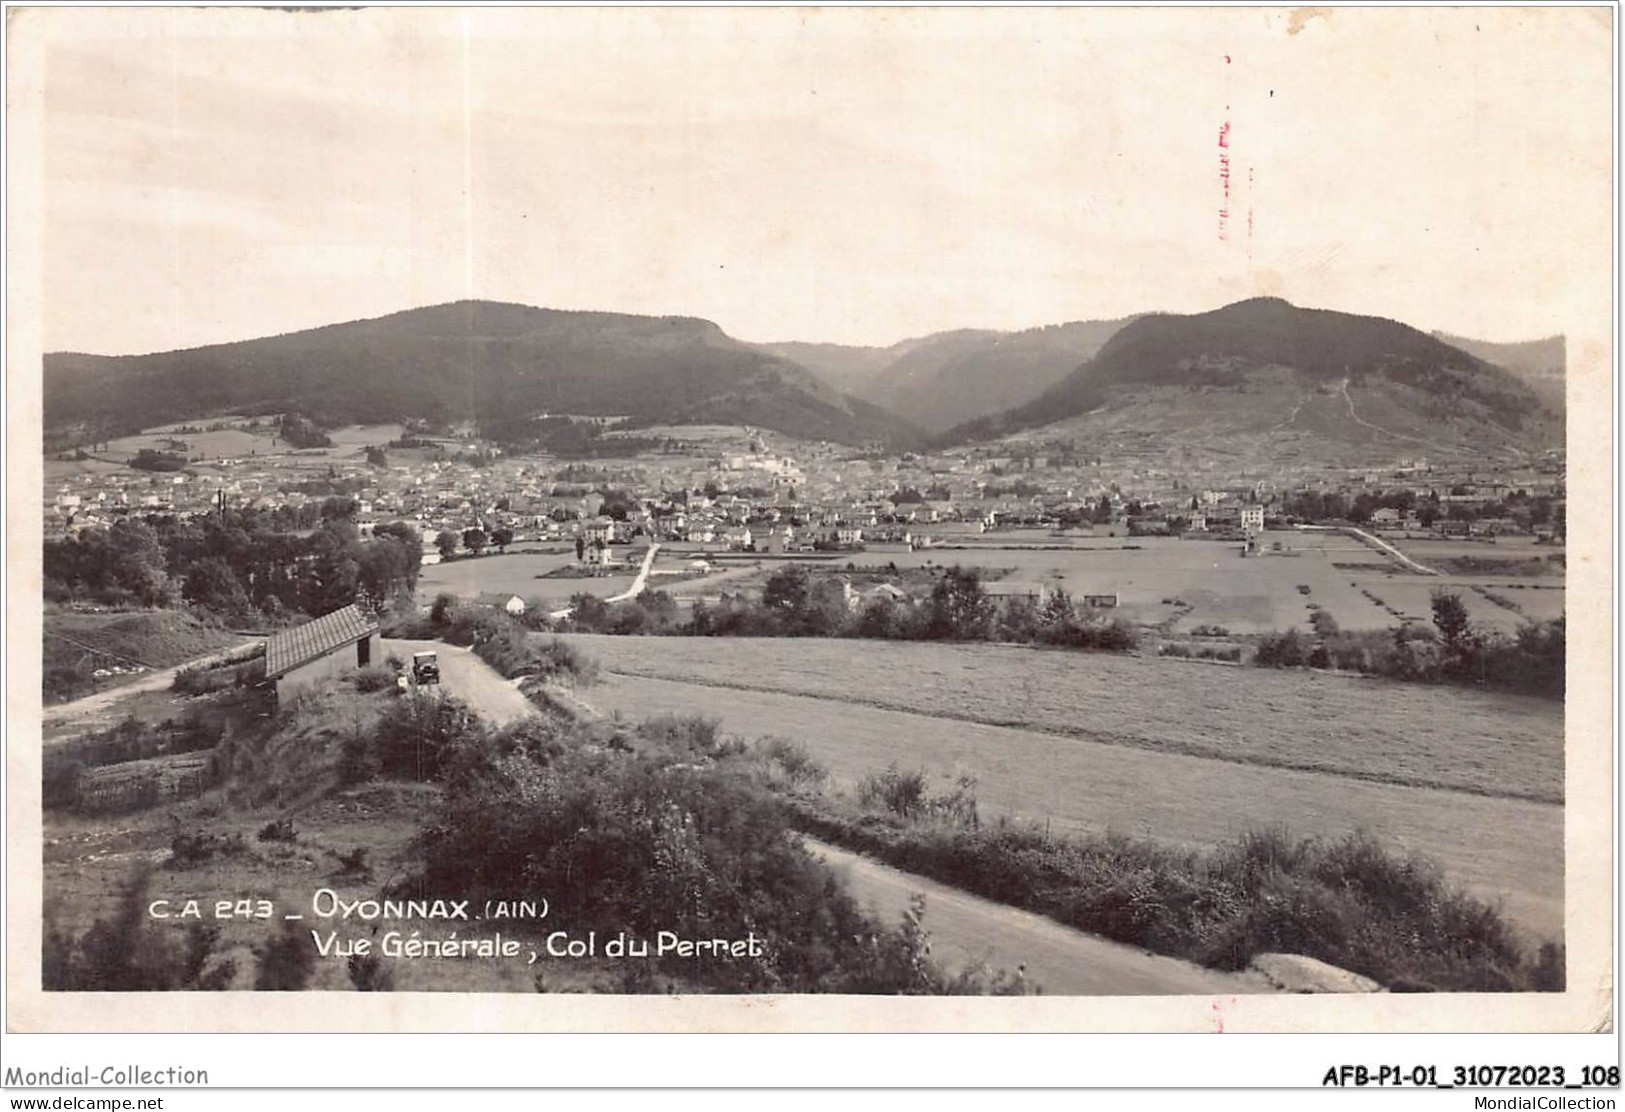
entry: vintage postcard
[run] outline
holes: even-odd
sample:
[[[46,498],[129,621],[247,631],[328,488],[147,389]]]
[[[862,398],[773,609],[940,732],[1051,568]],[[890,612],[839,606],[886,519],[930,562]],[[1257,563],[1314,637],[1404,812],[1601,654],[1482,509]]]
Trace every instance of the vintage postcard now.
[[[7,1024],[10,1031],[1591,1031],[1612,1028],[1613,8],[35,8],[7,10]]]

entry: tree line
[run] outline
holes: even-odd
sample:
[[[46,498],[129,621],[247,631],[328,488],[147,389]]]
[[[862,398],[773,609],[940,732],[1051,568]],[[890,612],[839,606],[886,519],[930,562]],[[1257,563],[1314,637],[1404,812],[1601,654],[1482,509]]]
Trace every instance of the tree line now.
[[[231,509],[204,517],[183,518],[170,515],[129,518],[44,544],[45,598],[56,602],[87,601],[113,605],[168,606],[183,602],[233,621],[298,614],[318,616],[355,602],[376,610],[415,589],[421,556],[421,537],[416,527],[404,522],[379,525],[370,539],[357,535],[354,500],[336,497],[306,511]],[[297,525],[314,514],[313,527]]]
[[[1432,627],[1405,623],[1387,631],[1342,631],[1328,610],[1314,613],[1314,637],[1292,630],[1263,637],[1255,650],[1253,664],[1266,667],[1311,667],[1332,668],[1409,681],[1477,686],[1561,700],[1565,694],[1566,620],[1526,621],[1514,634],[1508,635],[1475,627],[1459,594],[1440,588],[1432,594]]]
[[[1095,619],[1064,591],[1055,591],[1038,600],[1021,597],[998,599],[987,592],[976,569],[954,566],[937,577],[928,595],[883,593],[865,601],[850,599],[846,582],[835,576],[813,576],[803,565],[789,564],[772,573],[759,597],[727,593],[713,606],[698,600],[686,617],[665,592],[648,592],[613,606],[590,594],[573,596],[568,626],[576,631],[621,634],[769,637],[850,637],[871,639],[1039,643],[1078,648],[1128,650],[1137,642],[1127,622]]]

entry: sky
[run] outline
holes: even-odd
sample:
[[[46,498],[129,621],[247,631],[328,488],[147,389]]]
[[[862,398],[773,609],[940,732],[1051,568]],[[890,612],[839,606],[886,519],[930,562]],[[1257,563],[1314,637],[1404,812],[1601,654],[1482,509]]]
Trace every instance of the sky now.
[[[1611,11],[1568,9],[890,9],[389,9],[317,12],[145,8],[13,12],[12,37],[40,50],[43,348],[113,354],[159,351],[266,335],[472,297],[559,308],[705,317],[741,339],[881,344],[954,327],[1015,328],[1152,311],[1197,312],[1261,293],[1495,341],[1573,332],[1598,303],[1579,296],[1572,275],[1609,273]]]

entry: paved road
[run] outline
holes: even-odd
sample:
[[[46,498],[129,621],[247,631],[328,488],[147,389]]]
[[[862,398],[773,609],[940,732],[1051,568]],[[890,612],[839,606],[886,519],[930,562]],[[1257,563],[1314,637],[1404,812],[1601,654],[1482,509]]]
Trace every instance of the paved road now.
[[[516,683],[505,679],[470,650],[434,640],[409,640],[385,639],[380,643],[385,656],[392,654],[409,663],[414,653],[428,651],[437,653],[441,674],[441,690],[465,701],[488,721],[500,726],[534,713],[536,709],[519,690]]]
[[[884,923],[895,924],[917,892],[926,896],[923,924],[930,935],[932,959],[956,971],[981,961],[991,968],[1012,971],[1024,964],[1026,979],[1048,995],[1231,995],[1270,992],[1270,986],[1257,974],[1221,972],[1158,955],[1069,928],[1044,917],[982,899],[928,879],[896,869],[809,837],[805,844],[843,878],[854,897]]]

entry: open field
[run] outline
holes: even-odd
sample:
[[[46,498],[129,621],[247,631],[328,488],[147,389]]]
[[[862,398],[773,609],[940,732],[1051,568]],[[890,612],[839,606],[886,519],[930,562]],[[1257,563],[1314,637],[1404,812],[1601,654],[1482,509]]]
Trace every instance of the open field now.
[[[372,446],[384,447],[392,440],[399,439],[404,433],[404,426],[397,424],[385,424],[381,425],[348,426],[328,431],[328,436],[333,442],[335,450],[356,449]]]
[[[800,639],[662,638],[568,635],[569,639],[609,671],[711,686],[715,703],[726,706],[738,689],[775,691],[827,700],[837,715],[868,705],[963,721],[1022,727],[1116,746],[1200,755],[1236,763],[1313,770],[1379,782],[1442,787],[1485,795],[1560,802],[1564,791],[1562,705],[1531,697],[1301,672],[1216,666],[1161,659],[1009,646]]]
[[[1345,629],[1380,629],[1394,624],[1396,620],[1349,585],[1356,577],[1332,564],[1354,560],[1381,564],[1385,556],[1341,534],[1265,533],[1265,544],[1281,543],[1283,552],[1243,558],[1239,543],[1159,537],[1049,539],[1060,548],[1000,547],[990,539],[1010,537],[1002,532],[952,548],[940,546],[900,554],[857,558],[857,563],[896,563],[898,567],[959,564],[1013,569],[1012,576],[1027,581],[1058,584],[1073,594],[1118,593],[1122,617],[1151,624],[1177,619],[1175,631],[1216,624],[1240,635],[1307,625],[1311,601],[1334,612]],[[1191,608],[1188,612],[1163,600],[1181,600]],[[1042,543],[1036,535],[1020,544]],[[1307,596],[1298,590],[1300,584],[1311,588]]]
[[[1548,620],[1564,616],[1564,589],[1545,580],[1536,584],[1504,577],[1482,576],[1401,576],[1387,577],[1350,573],[1350,578],[1409,618],[1425,623],[1431,622],[1431,594],[1436,589],[1449,589],[1460,596],[1474,625],[1483,629],[1510,634],[1528,620]],[[1515,611],[1501,606],[1474,589],[1475,585],[1514,603],[1519,609]],[[1341,624],[1343,615],[1331,608]]]
[[[273,427],[267,426],[253,430],[236,428],[196,433],[185,433],[154,430],[109,441],[105,450],[94,453],[103,459],[123,461],[133,457],[143,448],[164,452],[174,451],[189,458],[200,455],[211,458],[248,456],[251,452],[263,454],[277,450],[272,443]],[[170,440],[184,441],[187,446],[184,451],[172,448]],[[279,443],[277,447],[286,450],[286,445]]]
[[[574,593],[566,580],[536,578],[575,561],[575,550],[562,548],[556,552],[530,552],[462,559],[426,566],[420,572],[417,593],[420,600],[427,601],[444,592],[463,598],[472,598],[483,592],[515,593],[523,598],[549,598]]]
[[[1117,593],[1121,603],[1115,614],[1138,624],[1163,625],[1173,634],[1213,625],[1241,635],[1297,628],[1307,631],[1314,606],[1331,612],[1342,628],[1354,631],[1389,629],[1407,618],[1426,623],[1431,620],[1431,592],[1440,586],[1460,593],[1473,621],[1486,629],[1511,633],[1525,620],[1561,617],[1564,597],[1560,567],[1537,579],[1493,574],[1430,576],[1418,574],[1359,540],[1336,532],[1266,532],[1265,544],[1281,543],[1283,551],[1243,558],[1236,542],[1155,537],[1060,537],[1040,529],[957,538],[948,544],[901,553],[838,553],[818,565],[834,569],[894,565],[898,568],[965,566],[1005,570],[1010,583],[1063,588],[1072,594]],[[1451,545],[1448,553],[1513,558],[1529,555],[1513,545],[1472,547],[1459,542],[1438,542]],[[1522,613],[1501,607],[1472,589],[1475,584],[1513,599]],[[784,561],[763,556],[761,580]],[[1531,551],[1549,555],[1554,550],[1536,547]]]
[[[468,600],[488,591],[518,596],[561,605],[578,592],[609,598],[632,588],[642,552],[626,569],[607,576],[557,577],[537,578],[549,572],[573,564],[575,559],[573,547],[554,552],[521,552],[452,561],[423,567],[416,590],[419,601],[426,604],[443,591]],[[692,553],[667,554],[664,548],[656,556],[653,575],[647,584],[649,590],[661,590],[681,599],[724,590],[738,590],[759,573],[754,566],[725,565],[709,576],[690,578],[664,574],[686,571]],[[632,549],[620,549],[621,554],[632,554]]]
[[[1470,557],[1495,560],[1564,557],[1567,552],[1562,544],[1538,544],[1533,537],[1502,537],[1479,540],[1385,533],[1384,538],[1407,554],[1425,564],[1431,559],[1441,557]]]
[[[950,791],[960,775],[973,775],[983,816],[1008,815],[1061,831],[1115,831],[1174,844],[1214,846],[1250,830],[1281,826],[1294,835],[1334,837],[1363,828],[1396,850],[1422,852],[1443,867],[1449,879],[1502,906],[1511,921],[1536,939],[1561,937],[1563,918],[1563,808],[1559,805],[1381,783],[1091,742],[1027,729],[990,726],[795,695],[727,689],[613,674],[579,696],[597,710],[636,720],[667,713],[720,717],[725,730],[750,738],[772,735],[796,739],[845,787],[889,765],[928,771],[932,791]],[[740,651],[763,647],[763,641],[738,641]],[[1236,669],[1189,667],[1233,677]]]

